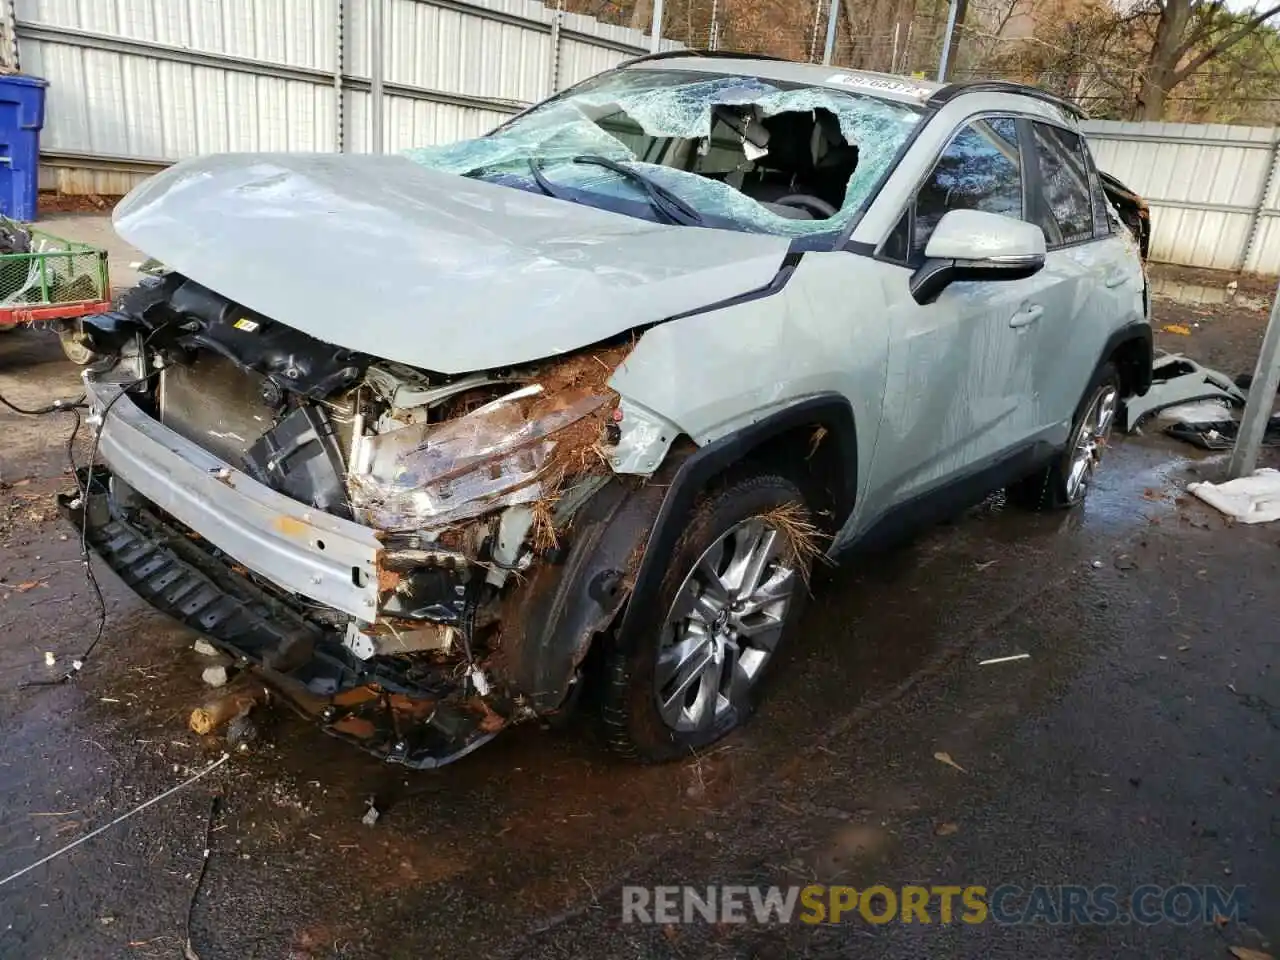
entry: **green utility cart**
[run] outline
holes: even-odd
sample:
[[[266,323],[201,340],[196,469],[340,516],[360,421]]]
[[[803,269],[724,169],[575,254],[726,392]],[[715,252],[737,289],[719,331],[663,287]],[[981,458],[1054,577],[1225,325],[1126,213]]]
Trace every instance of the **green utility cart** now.
[[[52,326],[58,334],[67,357],[74,363],[85,365],[95,358],[83,337],[83,317],[108,311],[111,307],[107,251],[88,244],[67,240],[9,219],[0,218],[0,330],[12,329],[23,324]]]

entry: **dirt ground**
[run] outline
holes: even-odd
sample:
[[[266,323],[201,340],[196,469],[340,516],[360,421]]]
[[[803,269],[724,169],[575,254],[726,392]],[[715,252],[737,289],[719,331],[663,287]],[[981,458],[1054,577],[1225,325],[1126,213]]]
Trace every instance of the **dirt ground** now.
[[[112,209],[122,198],[118,196],[102,196],[94,194],[80,195],[63,194],[52,191],[43,191],[38,194],[37,204],[38,216],[43,217],[53,214],[101,214]]]
[[[1215,289],[1233,280],[1238,284],[1237,296],[1248,300],[1247,305],[1231,304],[1188,303],[1167,299],[1158,299],[1155,314],[1156,347],[1170,353],[1184,353],[1205,365],[1234,377],[1242,373],[1252,374],[1267,322],[1269,304],[1276,291],[1275,278],[1236,276],[1209,271],[1163,266],[1152,271],[1158,276]]]
[[[260,711],[261,735],[206,777],[20,878],[5,878],[217,762],[226,742],[189,733],[185,716],[207,696],[192,633],[147,607],[99,566],[108,615],[103,641],[71,684],[23,687],[61,676],[92,640],[98,621],[74,534],[55,515],[51,497],[65,487],[71,414],[25,419],[0,410],[0,958],[181,958],[186,931],[199,958],[532,957],[1226,957],[1232,945],[1280,954],[1280,683],[1277,679],[1280,529],[1236,526],[1182,493],[1187,480],[1220,473],[1223,461],[1154,434],[1118,440],[1085,509],[1069,516],[1031,516],[1004,509],[999,498],[891,553],[851,562],[818,583],[801,634],[776,665],[769,700],[750,726],[703,756],[658,768],[624,765],[605,754],[587,718],[564,731],[517,727],[465,760],[435,773],[410,773],[363,756],[278,707]],[[698,924],[655,927],[620,924],[621,885],[806,882],[877,883],[1239,884],[1247,895],[1239,918],[1223,925],[965,927],[850,924],[813,929]],[[1190,334],[1158,333],[1158,343],[1231,373],[1251,371],[1267,312],[1157,303],[1157,325],[1189,324]],[[0,394],[27,406],[77,394],[76,373],[47,331],[0,334]],[[90,454],[83,430],[71,448],[82,464]],[[1016,653],[1030,658],[990,667],[980,661]],[[372,827],[362,822],[371,802],[381,814]],[[196,890],[208,835],[208,868]]]

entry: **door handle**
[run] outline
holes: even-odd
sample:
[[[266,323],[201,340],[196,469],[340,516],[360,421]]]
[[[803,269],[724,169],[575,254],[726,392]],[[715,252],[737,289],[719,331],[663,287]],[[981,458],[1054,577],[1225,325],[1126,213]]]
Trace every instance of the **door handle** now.
[[[1129,279],[1129,275],[1125,271],[1119,270],[1114,270],[1104,277],[1104,286],[1110,289],[1116,288],[1127,283]]]
[[[1020,328],[1028,326],[1040,319],[1044,312],[1043,306],[1039,305],[1031,305],[1014,314],[1009,321],[1010,328]]]

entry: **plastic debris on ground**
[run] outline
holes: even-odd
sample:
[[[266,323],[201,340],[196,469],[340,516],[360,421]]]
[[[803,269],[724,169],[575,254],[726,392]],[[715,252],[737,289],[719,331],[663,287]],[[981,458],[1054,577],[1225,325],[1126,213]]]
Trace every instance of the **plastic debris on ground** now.
[[[1238,434],[1237,416],[1245,401],[1248,377],[1242,376],[1233,381],[1221,372],[1209,369],[1180,355],[1162,355],[1155,360],[1152,386],[1146,397],[1130,397],[1126,402],[1126,419],[1129,430],[1133,431],[1140,420],[1153,413],[1167,435],[1210,451],[1230,449]],[[1263,439],[1265,446],[1280,446],[1280,416],[1272,418]]]
[[[1193,444],[1204,449],[1213,451],[1230,449],[1234,446],[1239,430],[1239,424],[1233,419],[1208,422],[1180,422],[1171,424],[1165,428],[1165,433],[1170,436]],[[1261,445],[1269,447],[1280,446],[1280,416],[1273,416],[1266,426]]]
[[[1280,519],[1280,471],[1269,468],[1259,468],[1253,475],[1217,484],[1210,482],[1198,482],[1189,484],[1187,488],[1190,493],[1227,515],[1248,524],[1271,522]]]
[[[1161,354],[1153,362],[1152,383],[1147,393],[1141,397],[1131,396],[1125,399],[1125,424],[1127,432],[1133,432],[1144,418],[1149,415],[1168,408],[1204,400],[1220,401],[1233,407],[1243,407],[1247,396],[1226,374],[1205,367],[1193,360],[1178,354]]]
[[[1159,410],[1157,420],[1182,423],[1204,423],[1228,421],[1232,419],[1233,406],[1222,400],[1206,400],[1176,405]]]
[[[209,686],[217,688],[225,685],[228,681],[228,669],[224,666],[207,667],[201,674],[203,682]]]
[[[1023,660],[1030,659],[1030,654],[1025,653],[1016,654],[986,659],[979,661],[978,665],[983,666],[994,665]]]
[[[222,655],[215,649],[210,642],[202,638],[198,638],[193,645],[193,650],[200,655],[207,657],[218,657]]]

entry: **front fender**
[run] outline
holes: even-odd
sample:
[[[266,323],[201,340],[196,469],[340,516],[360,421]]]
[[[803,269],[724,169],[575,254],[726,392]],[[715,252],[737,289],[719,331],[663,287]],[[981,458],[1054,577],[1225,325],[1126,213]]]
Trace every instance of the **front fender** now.
[[[833,525],[838,530],[853,509],[858,487],[858,438],[852,408],[846,399],[837,395],[822,395],[801,401],[703,447],[684,459],[666,489],[638,563],[630,599],[618,631],[624,642],[645,626],[645,616],[653,611],[665,572],[697,497],[716,476],[770,448],[775,441],[790,434],[810,437],[815,426],[828,431],[822,442],[831,444],[831,463],[835,465],[826,490],[834,514]]]
[[[575,515],[564,557],[541,563],[503,605],[500,655],[492,668],[540,714],[562,706],[596,635],[609,628],[628,596],[632,572],[664,499],[665,482],[618,477],[598,492]]]

